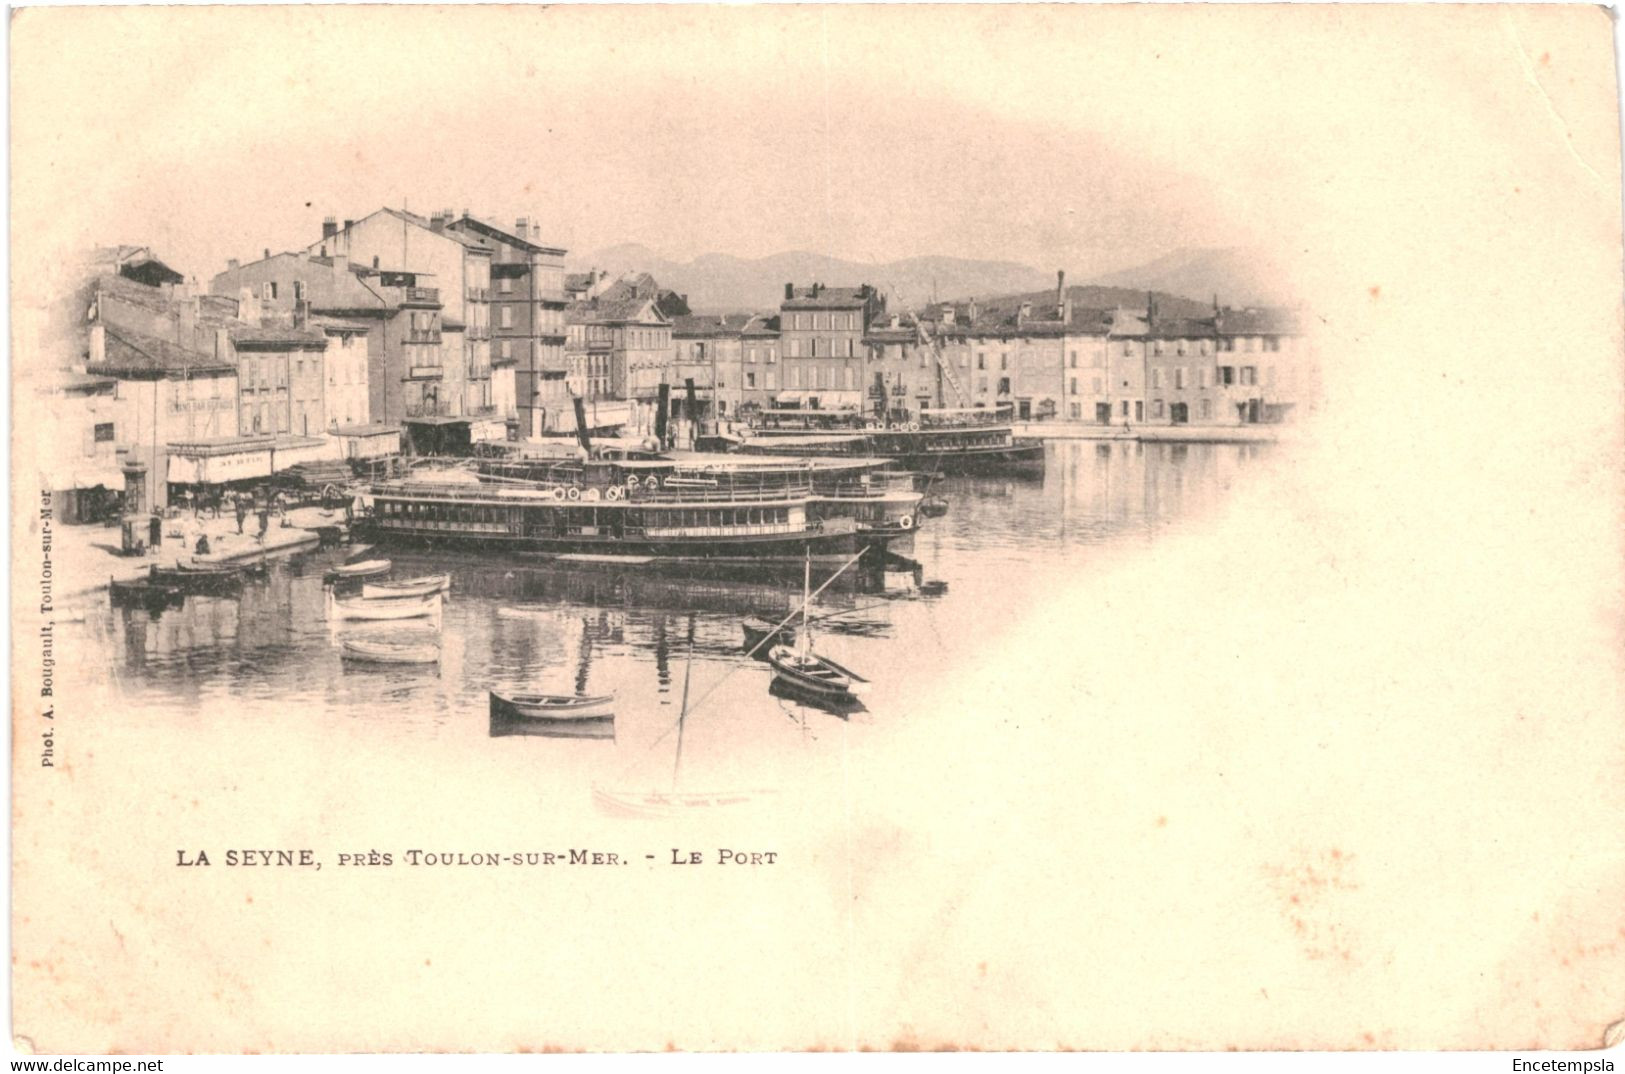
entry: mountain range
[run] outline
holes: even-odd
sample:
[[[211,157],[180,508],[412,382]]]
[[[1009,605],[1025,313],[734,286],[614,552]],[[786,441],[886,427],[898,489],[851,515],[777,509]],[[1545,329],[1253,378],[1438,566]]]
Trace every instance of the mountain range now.
[[[613,246],[569,259],[572,271],[605,270],[613,276],[628,272],[648,272],[663,287],[685,294],[693,311],[707,313],[777,309],[786,283],[848,286],[869,283],[881,290],[894,310],[915,308],[933,300],[1027,298],[1039,301],[1054,294],[1054,274],[1014,262],[978,260],[941,256],[920,256],[879,264],[856,262],[808,252],[787,252],[751,259],[710,252],[685,262],[671,259],[636,243]],[[1235,306],[1285,301],[1289,296],[1264,260],[1243,248],[1183,249],[1136,267],[1117,271],[1069,288],[1076,305],[1100,307],[1144,305],[1145,291],[1157,291],[1176,303],[1165,308],[1181,315],[1196,315],[1196,304],[1208,309],[1215,293],[1224,304]]]

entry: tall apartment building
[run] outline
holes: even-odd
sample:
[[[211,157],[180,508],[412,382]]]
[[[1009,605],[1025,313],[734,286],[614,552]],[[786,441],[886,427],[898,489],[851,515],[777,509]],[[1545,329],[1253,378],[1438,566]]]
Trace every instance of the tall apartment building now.
[[[780,308],[780,353],[784,375],[776,400],[779,404],[813,408],[862,407],[865,395],[866,351],[863,340],[871,322],[885,310],[885,299],[869,284],[853,288],[827,287],[817,283],[802,289],[787,282]]]

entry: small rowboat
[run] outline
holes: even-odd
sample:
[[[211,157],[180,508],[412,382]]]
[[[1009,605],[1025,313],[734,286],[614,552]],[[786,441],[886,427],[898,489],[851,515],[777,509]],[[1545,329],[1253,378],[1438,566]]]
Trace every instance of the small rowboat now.
[[[441,596],[437,593],[426,596],[398,598],[372,599],[362,597],[341,598],[329,592],[327,613],[330,620],[395,620],[438,615],[441,610]]]
[[[145,606],[151,608],[161,607],[168,604],[178,604],[183,603],[185,592],[181,587],[154,583],[149,580],[121,581],[110,578],[109,587],[111,601],[114,606]]]
[[[521,605],[502,606],[497,609],[496,614],[499,618],[510,619],[531,619],[551,615],[556,609],[552,606],[541,604],[523,604]]]
[[[328,571],[324,575],[324,582],[332,582],[373,577],[387,573],[393,567],[389,559],[374,559],[341,566]]]
[[[586,696],[526,694],[502,695],[493,690],[489,692],[492,718],[555,723],[613,720],[614,695]]]
[[[766,790],[699,792],[620,791],[593,787],[594,802],[602,812],[613,816],[643,818],[654,818],[704,815],[725,808],[759,806],[775,797],[776,791]]]
[[[810,651],[802,653],[783,644],[770,649],[768,660],[775,670],[775,680],[785,687],[827,701],[849,700],[865,692],[869,681],[831,660]]]
[[[243,578],[240,568],[229,566],[207,567],[188,566],[177,562],[174,567],[166,568],[153,565],[149,573],[149,580],[154,584],[178,587],[189,593],[211,593],[228,592],[241,586]]]
[[[440,647],[432,641],[414,642],[384,641],[361,639],[348,639],[341,642],[342,657],[347,660],[385,664],[425,664],[438,662],[440,655]]]
[[[932,518],[941,517],[947,513],[949,505],[947,499],[939,495],[931,495],[919,502],[918,511],[921,516]]]
[[[449,592],[451,581],[450,574],[439,574],[408,579],[363,583],[361,592],[364,598],[395,598],[417,596],[425,596],[436,593]]]
[[[744,647],[747,652],[754,651],[759,658],[766,659],[767,645],[792,644],[795,639],[795,630],[788,625],[778,626],[775,630],[775,624],[759,617],[752,616],[742,621],[742,626],[744,637]]]

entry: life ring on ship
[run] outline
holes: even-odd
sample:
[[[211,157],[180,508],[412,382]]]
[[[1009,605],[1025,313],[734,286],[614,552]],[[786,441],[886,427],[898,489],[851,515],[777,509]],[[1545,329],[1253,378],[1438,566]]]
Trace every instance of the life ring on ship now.
[[[627,476],[626,483],[626,487],[629,489],[635,489],[639,487],[640,482],[639,477],[635,474]]]
[[[552,490],[552,497],[556,500],[561,500],[565,499],[565,493],[563,489],[559,487],[554,487]]]
[[[910,421],[907,425],[907,431],[914,432],[920,431],[921,425],[917,422]]]
[[[600,493],[598,489],[594,488],[589,488],[583,495],[583,499],[588,502],[597,502],[600,498]]]
[[[566,498],[572,501],[578,500],[581,494],[579,488],[572,486],[565,491]]]
[[[888,424],[887,428],[892,431],[899,431],[901,427],[901,423],[893,421]]]
[[[871,420],[865,423],[865,427],[866,431],[873,431],[877,430],[878,426],[877,422]]]
[[[606,491],[605,495],[608,500],[618,500],[622,498],[625,493],[623,489],[619,486],[610,486]]]
[[[912,516],[904,515],[899,518],[898,523],[899,528],[906,531],[912,529],[914,525],[914,520]]]

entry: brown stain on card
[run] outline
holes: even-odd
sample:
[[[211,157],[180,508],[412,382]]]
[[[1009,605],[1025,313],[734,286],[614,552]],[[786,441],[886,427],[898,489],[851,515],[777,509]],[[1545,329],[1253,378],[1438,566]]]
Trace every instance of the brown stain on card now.
[[[1304,957],[1312,961],[1356,963],[1356,936],[1343,918],[1340,895],[1360,889],[1352,867],[1356,857],[1337,846],[1324,851],[1305,853],[1290,863],[1265,865],[1264,872],[1280,903],[1280,917],[1297,942]]]

